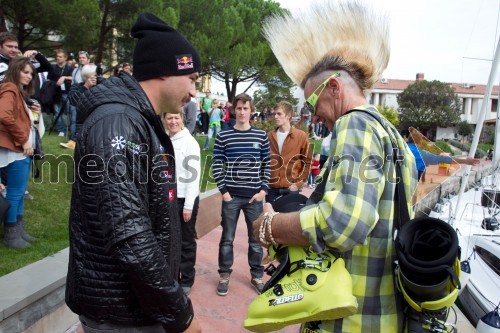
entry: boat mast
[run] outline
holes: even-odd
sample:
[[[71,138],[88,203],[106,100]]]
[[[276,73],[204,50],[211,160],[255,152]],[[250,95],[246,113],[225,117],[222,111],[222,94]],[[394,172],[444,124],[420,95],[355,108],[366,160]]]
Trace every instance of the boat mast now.
[[[494,141],[494,145],[493,150],[494,148],[492,163],[494,172],[498,171],[500,167],[500,135],[497,133],[500,133],[500,90],[499,92],[498,101],[497,103],[495,131]]]
[[[488,82],[481,106],[480,112],[477,119],[477,123],[468,157],[474,158],[478,143],[485,119],[495,79],[497,76],[500,59],[500,42],[497,41],[497,45],[491,71],[490,72]],[[471,166],[469,165],[465,165],[464,173],[461,180],[461,184],[454,215],[451,221],[453,225],[454,219],[457,215],[462,195],[468,182],[468,178],[470,174]],[[498,148],[498,142],[495,145],[495,152]],[[497,129],[498,127],[498,111],[497,113]],[[494,137],[498,137],[498,132],[496,132]],[[498,154],[496,154],[494,159],[498,159]],[[498,141],[496,138],[495,141]]]

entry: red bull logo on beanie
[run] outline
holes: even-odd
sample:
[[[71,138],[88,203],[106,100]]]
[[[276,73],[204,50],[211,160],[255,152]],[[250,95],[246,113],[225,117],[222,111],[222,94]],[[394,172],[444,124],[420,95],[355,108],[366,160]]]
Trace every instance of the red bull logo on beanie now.
[[[186,55],[182,55],[176,56],[178,70],[190,69],[194,68],[193,63],[193,58],[191,54],[184,54]]]

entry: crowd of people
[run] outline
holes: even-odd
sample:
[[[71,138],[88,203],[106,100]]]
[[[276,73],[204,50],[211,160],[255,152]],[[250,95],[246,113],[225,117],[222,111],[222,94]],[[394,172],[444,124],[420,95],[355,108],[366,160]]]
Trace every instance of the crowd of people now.
[[[221,296],[228,296],[234,258],[233,246],[238,218],[243,211],[248,233],[249,284],[260,294],[263,290],[263,253],[270,244],[305,246],[318,253],[330,248],[341,252],[350,271],[359,308],[356,314],[342,319],[303,323],[301,332],[401,332],[403,312],[394,282],[393,263],[395,259],[393,238],[395,184],[389,181],[365,182],[346,165],[328,156],[352,156],[355,169],[369,156],[392,157],[394,141],[402,148],[402,182],[409,202],[418,182],[416,158],[395,128],[387,121],[383,127],[372,115],[379,112],[364,98],[387,65],[389,54],[383,21],[379,36],[359,45],[350,40],[353,49],[333,48],[323,55],[311,39],[307,60],[293,53],[305,31],[320,31],[330,16],[314,17],[320,11],[312,11],[300,20],[289,15],[267,23],[265,33],[278,60],[295,83],[303,88],[306,101],[299,114],[309,133],[292,126],[293,106],[284,100],[261,112],[263,119],[274,118],[277,127],[267,132],[252,126],[255,105],[248,94],[238,94],[231,103],[212,98],[210,91],[197,102],[195,85],[202,68],[200,57],[195,47],[175,29],[151,13],[140,13],[130,32],[137,39],[132,65],[125,63],[115,68],[113,77],[99,83],[100,69],[85,51],[78,52],[78,67],[68,65],[68,54],[62,49],[55,50],[56,64],[51,65],[41,53],[31,50],[20,56],[15,35],[0,33],[0,55],[4,68],[0,93],[0,167],[4,168],[8,201],[11,205],[4,222],[4,244],[17,249],[28,247],[35,238],[27,233],[23,216],[24,198],[36,135],[44,135],[42,107],[53,108],[54,118],[53,128],[63,137],[69,130],[69,141],[61,144],[74,150],[75,165],[81,166],[72,188],[69,222],[70,255],[66,287],[66,304],[79,316],[84,332],[114,331],[121,332],[201,332],[203,324],[196,318],[189,295],[196,278],[196,223],[203,218],[199,213],[200,147],[194,137],[196,131],[207,135],[202,150],[208,150],[214,138],[212,172],[222,199],[218,269],[219,279],[214,291]],[[321,169],[334,178],[318,193],[320,201],[296,212],[276,214],[272,204],[277,198],[297,193],[307,182],[313,189]],[[370,178],[394,179],[393,169],[385,167],[370,171]],[[40,99],[47,93],[46,81],[53,82],[55,93],[50,103],[29,102],[32,97]],[[310,138],[323,139],[321,154],[312,154]],[[348,29],[366,29],[367,17]],[[69,115],[69,128],[60,117],[66,107]],[[360,67],[357,52],[370,64]],[[344,14],[361,9],[353,5]],[[295,36],[297,45],[290,43],[289,35]],[[343,38],[330,30],[331,38]],[[48,71],[47,78],[35,74]],[[334,18],[339,13],[326,11]]]
[[[225,130],[233,127],[236,121],[233,105],[231,101],[225,101],[212,97],[210,90],[207,90],[202,98],[193,98],[189,107],[192,109],[196,108],[196,130],[192,132],[193,135],[208,136],[203,150],[208,150],[211,142],[221,130]],[[250,118],[250,125],[256,126],[257,121],[260,125],[267,122],[272,122],[274,119],[274,109],[266,106],[261,109],[261,111],[257,111],[256,106],[252,111]],[[291,112],[291,121],[296,127],[301,128],[303,124],[307,127],[310,123],[314,131],[323,135],[328,132],[326,127],[316,122],[313,124],[309,118],[303,119],[297,116],[295,111]],[[187,106],[183,110],[188,113]]]
[[[68,137],[69,141],[60,143],[64,148],[75,149],[78,131],[83,121],[79,119],[76,106],[82,93],[96,85],[100,81],[99,74],[100,66],[92,63],[88,52],[80,50],[77,54],[77,62],[63,49],[56,49],[54,53],[55,64],[51,64],[42,52],[35,50],[26,50],[23,54],[19,49],[17,36],[9,32],[0,32],[0,128],[0,149],[1,191],[6,190],[6,199],[10,206],[4,225],[4,243],[11,248],[19,249],[29,247],[36,238],[26,233],[24,215],[24,197],[30,197],[27,187],[33,155],[42,151],[41,140],[45,132],[45,122],[43,114],[52,114],[52,123],[49,131],[55,130],[60,137]],[[131,64],[118,65],[116,75],[122,70],[132,76]]]

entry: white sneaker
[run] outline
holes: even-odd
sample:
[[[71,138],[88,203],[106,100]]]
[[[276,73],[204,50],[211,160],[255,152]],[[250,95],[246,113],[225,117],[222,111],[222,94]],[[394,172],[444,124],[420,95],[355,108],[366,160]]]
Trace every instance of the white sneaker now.
[[[58,136],[60,137],[64,137],[65,135],[65,133],[63,132],[59,132]]]

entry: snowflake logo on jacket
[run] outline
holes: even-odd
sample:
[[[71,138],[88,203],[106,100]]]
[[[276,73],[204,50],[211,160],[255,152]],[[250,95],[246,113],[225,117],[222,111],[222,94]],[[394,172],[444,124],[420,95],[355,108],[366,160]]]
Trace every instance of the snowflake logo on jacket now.
[[[112,141],[111,145],[112,147],[120,150],[124,148],[126,143],[124,138],[121,136],[116,136]]]

